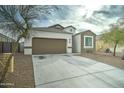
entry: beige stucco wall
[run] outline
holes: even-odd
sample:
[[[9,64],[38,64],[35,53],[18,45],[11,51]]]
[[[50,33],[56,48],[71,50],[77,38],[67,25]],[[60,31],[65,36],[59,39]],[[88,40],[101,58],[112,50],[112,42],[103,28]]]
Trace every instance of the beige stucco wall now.
[[[73,45],[72,49],[73,53],[80,53],[81,51],[81,34],[77,34],[79,35],[73,36],[72,43],[72,47]]]
[[[24,50],[24,54],[28,54],[26,55],[31,54],[32,54],[32,38],[35,37],[48,38],[64,39],[68,40],[67,41],[67,46],[66,47],[67,53],[72,53],[72,34],[64,33],[51,32],[43,31],[33,31],[32,29],[31,33],[32,32],[30,36],[30,38],[25,39],[24,46],[25,47]]]

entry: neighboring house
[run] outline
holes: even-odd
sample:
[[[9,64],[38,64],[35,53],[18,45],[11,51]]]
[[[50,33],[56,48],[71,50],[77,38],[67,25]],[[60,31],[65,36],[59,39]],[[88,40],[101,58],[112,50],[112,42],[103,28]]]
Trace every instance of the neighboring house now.
[[[24,46],[24,54],[28,54],[26,55],[31,54],[57,54],[68,53],[72,53],[72,36],[75,32],[76,28],[75,28],[72,26],[64,27],[58,24],[48,27],[36,27],[31,29],[31,33],[29,38],[25,39]]]
[[[112,47],[112,45],[108,43],[105,43],[101,38],[100,40],[101,36],[102,35],[97,35],[96,38],[96,51],[99,52],[105,52],[106,49]]]
[[[100,40],[101,35],[97,35],[96,38],[96,51],[99,52],[105,52],[105,51],[108,47],[111,51],[112,53],[114,49],[114,45],[109,43],[104,42],[101,38]],[[116,49],[116,52],[119,54],[123,52],[124,50],[124,45],[118,45]]]
[[[81,53],[90,52],[94,52],[96,48],[96,34],[89,30],[86,31],[82,32],[81,32],[74,35],[73,36],[73,53]]]

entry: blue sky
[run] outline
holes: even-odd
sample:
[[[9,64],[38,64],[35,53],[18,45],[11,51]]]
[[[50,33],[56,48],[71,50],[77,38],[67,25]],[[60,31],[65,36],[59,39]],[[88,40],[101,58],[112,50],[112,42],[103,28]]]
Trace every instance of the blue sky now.
[[[89,4],[91,5],[62,5],[52,6],[48,6],[51,8],[50,13],[49,15],[42,15],[40,19],[41,20],[37,20],[35,26],[45,27],[56,24],[60,24],[64,26],[67,26],[72,25],[77,28],[77,32],[83,31],[89,29],[96,33],[96,34],[100,34],[102,32],[106,29],[108,29],[110,24],[114,23],[119,18],[123,18],[124,16],[124,6],[122,5],[93,5]]]

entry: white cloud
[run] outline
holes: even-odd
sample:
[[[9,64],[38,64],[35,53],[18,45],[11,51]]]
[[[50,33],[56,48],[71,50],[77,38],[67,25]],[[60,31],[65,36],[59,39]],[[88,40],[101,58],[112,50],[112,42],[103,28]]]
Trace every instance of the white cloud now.
[[[60,24],[64,26],[72,25],[77,28],[77,31],[82,31],[82,29],[88,29],[93,31],[97,34],[98,34],[105,30],[103,29],[108,29],[109,25],[110,24],[115,22],[121,15],[122,18],[123,14],[122,16],[122,10],[124,9],[120,10],[122,6],[111,6],[95,5],[90,5],[92,4],[88,5],[72,6],[71,5],[67,6],[58,6],[57,5],[58,9],[54,11],[52,11],[52,15],[48,16],[48,18],[47,22],[43,22],[42,25],[43,26],[47,26],[55,24]]]
[[[85,22],[84,19],[91,18],[93,14],[94,11],[97,10],[101,9],[102,6],[90,6],[86,5],[88,6],[71,6],[74,7],[72,11],[72,14],[69,15],[66,20],[62,20],[58,19],[55,18],[53,22],[52,21],[53,24],[58,23],[64,26],[72,25],[77,28],[77,31],[81,31],[85,29],[85,30],[89,30],[87,29],[92,30],[97,34],[99,33],[103,30],[101,28],[91,23]],[[84,16],[86,17],[83,17]]]

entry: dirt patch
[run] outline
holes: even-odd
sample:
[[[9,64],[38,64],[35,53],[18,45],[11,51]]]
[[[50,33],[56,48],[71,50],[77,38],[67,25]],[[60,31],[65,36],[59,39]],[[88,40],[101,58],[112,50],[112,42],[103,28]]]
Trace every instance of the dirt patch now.
[[[15,57],[15,64],[14,73],[8,73],[6,79],[6,85],[8,85],[8,87],[23,88],[30,88],[34,87],[35,83],[34,85],[34,75],[33,70],[32,57],[28,55],[29,56],[21,54],[16,54]]]
[[[111,65],[115,67],[117,67],[123,69],[124,69],[124,60],[120,59],[122,58],[118,56],[112,56],[111,54],[99,53],[91,53],[93,54],[89,53],[84,53],[86,54],[81,54],[81,56],[85,57],[96,60],[97,61],[99,61],[103,63]]]

